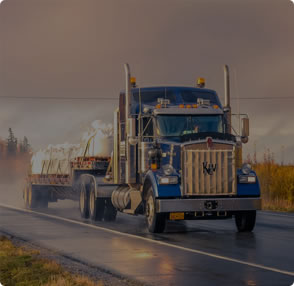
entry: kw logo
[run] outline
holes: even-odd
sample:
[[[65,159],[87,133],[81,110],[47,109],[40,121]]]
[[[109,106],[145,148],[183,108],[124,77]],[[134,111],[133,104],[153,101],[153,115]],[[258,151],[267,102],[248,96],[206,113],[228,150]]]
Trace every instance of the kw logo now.
[[[216,170],[217,166],[217,164],[208,164],[207,162],[203,162],[203,172],[204,174],[213,175],[213,174]]]

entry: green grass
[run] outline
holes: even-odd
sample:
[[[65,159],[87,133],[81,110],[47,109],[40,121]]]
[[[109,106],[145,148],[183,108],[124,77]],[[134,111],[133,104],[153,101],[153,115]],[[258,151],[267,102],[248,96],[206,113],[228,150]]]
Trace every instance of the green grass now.
[[[73,275],[66,271],[59,265],[53,261],[51,261],[40,258],[38,251],[26,250],[20,247],[14,246],[11,241],[4,237],[0,237],[0,282],[6,286],[54,286],[92,286],[103,285],[102,281],[97,284],[85,277]]]

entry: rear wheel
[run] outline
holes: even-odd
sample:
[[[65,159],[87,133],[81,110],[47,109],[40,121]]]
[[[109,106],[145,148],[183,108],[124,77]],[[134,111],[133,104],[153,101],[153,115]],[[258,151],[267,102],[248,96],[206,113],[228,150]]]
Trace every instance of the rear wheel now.
[[[88,192],[86,184],[83,181],[80,185],[80,196],[79,203],[80,213],[82,218],[89,218],[89,192]]]
[[[242,211],[244,212],[240,212],[235,215],[235,221],[237,228],[239,232],[250,232],[254,229],[256,218],[256,211]]]
[[[38,207],[38,201],[37,194],[38,196],[37,189],[37,188],[31,184],[28,184],[27,191],[27,207],[31,209],[33,209]]]
[[[96,198],[94,182],[92,182],[90,186],[90,204],[89,202],[90,208],[90,217],[92,221],[100,221],[103,219],[105,207],[105,199],[100,198]]]
[[[115,221],[117,213],[117,211],[112,204],[111,200],[110,199],[106,199],[108,200],[105,200],[105,204],[104,219],[106,221]]]
[[[24,205],[25,208],[29,208],[29,190],[28,192],[29,188],[29,184],[26,184],[23,191]]]
[[[149,232],[154,233],[160,233],[164,231],[166,222],[166,218],[165,214],[161,213],[156,213],[155,200],[153,189],[154,188],[150,187],[147,193],[147,195],[145,205],[145,209],[146,221]]]
[[[38,207],[43,208],[48,208],[48,191],[45,189],[39,192],[39,194]]]

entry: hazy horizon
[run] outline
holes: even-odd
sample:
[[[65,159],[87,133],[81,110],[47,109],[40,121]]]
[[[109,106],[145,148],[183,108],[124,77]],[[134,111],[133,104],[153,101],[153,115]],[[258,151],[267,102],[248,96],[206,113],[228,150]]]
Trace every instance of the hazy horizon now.
[[[48,145],[67,142],[76,143],[93,120],[100,119],[107,123],[112,122],[114,107],[118,105],[116,100],[88,100],[93,97],[108,98],[117,98],[120,90],[124,88],[124,74],[123,65],[126,61],[130,64],[132,73],[137,79],[139,86],[158,85],[184,85],[193,86],[197,76],[206,78],[208,88],[215,89],[223,100],[223,64],[229,64],[231,71],[232,98],[254,98],[252,99],[232,100],[233,112],[249,113],[251,132],[249,143],[244,146],[244,155],[249,152],[253,154],[255,144],[260,159],[266,148],[275,153],[276,161],[281,162],[282,146],[286,147],[284,162],[294,162],[293,98],[294,77],[294,4],[289,0],[264,0],[256,1],[226,0],[222,1],[210,0],[164,0],[160,1],[148,0],[126,0],[122,2],[111,0],[6,0],[0,4],[0,137],[6,139],[10,126],[18,138],[28,137],[32,146],[37,150]],[[81,97],[85,100],[53,99],[31,99],[14,97],[51,97],[68,98]]]

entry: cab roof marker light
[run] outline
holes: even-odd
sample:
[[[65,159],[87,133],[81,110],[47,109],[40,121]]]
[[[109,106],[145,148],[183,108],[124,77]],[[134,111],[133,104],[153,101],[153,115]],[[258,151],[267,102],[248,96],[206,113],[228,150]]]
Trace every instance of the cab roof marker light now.
[[[199,88],[204,88],[205,86],[205,79],[203,78],[198,78],[197,81],[197,85],[195,85]]]
[[[185,108],[185,105],[184,104],[180,104],[179,107],[180,108]]]
[[[198,105],[197,104],[193,104],[192,107],[194,108],[198,108]]]
[[[191,104],[187,104],[186,107],[187,108],[192,108]]]
[[[218,109],[220,107],[217,105],[213,105],[214,110],[215,109]]]
[[[134,88],[136,88],[137,84],[136,86],[136,78],[135,77],[131,77],[130,80],[131,86]]]

